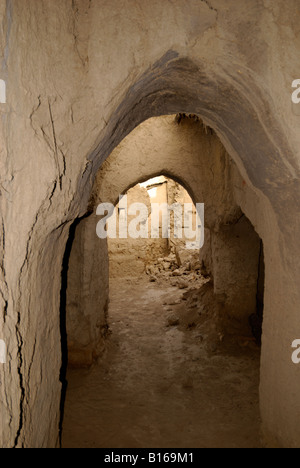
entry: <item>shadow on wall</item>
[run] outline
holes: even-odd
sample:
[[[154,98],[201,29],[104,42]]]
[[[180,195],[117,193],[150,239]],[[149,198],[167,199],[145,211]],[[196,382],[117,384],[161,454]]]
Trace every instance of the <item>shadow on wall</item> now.
[[[65,275],[65,280],[62,309],[65,314],[64,322],[66,328],[62,331],[67,333],[68,359],[68,365],[75,367],[89,367],[102,352],[104,347],[104,338],[108,332],[107,317],[109,298],[108,252],[106,239],[97,239],[96,228],[98,218],[94,212],[76,222],[72,230],[72,236],[69,240]]]
[[[68,349],[67,326],[67,298],[68,284],[69,268],[70,258],[74,242],[77,226],[82,222],[82,218],[75,220],[70,229],[69,235],[63,260],[61,278],[62,282],[61,286],[60,305],[60,322],[61,340],[62,362],[60,373],[60,381],[62,385],[61,401],[60,406],[60,423],[59,427],[60,435],[60,442],[61,444],[62,431],[62,427],[64,416],[64,411],[67,388],[67,383],[66,376],[68,364]]]
[[[257,289],[256,304],[257,306],[256,313],[251,315],[249,318],[249,322],[252,330],[253,335],[255,338],[258,345],[262,345],[262,329],[263,321],[264,299],[265,277],[265,270],[264,255],[263,242],[261,239],[260,245],[260,249],[258,270]]]

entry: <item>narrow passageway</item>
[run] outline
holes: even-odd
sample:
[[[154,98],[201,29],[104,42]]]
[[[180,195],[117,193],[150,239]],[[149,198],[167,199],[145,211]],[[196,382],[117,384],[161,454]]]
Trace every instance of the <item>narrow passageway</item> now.
[[[103,217],[100,222],[94,214],[78,223],[69,260],[66,309],[69,365],[67,395],[63,428],[63,447],[136,448],[260,447],[259,389],[261,328],[264,296],[263,244],[250,221],[232,201],[226,188],[224,206],[217,205],[216,192],[222,183],[216,183],[214,170],[201,185],[203,193],[198,192],[200,185],[196,176],[194,190],[188,183],[184,186],[180,178],[167,176],[164,171],[155,173],[147,169],[152,178],[132,176],[131,164],[124,163],[119,175],[121,186],[114,177],[114,190],[109,196],[106,192],[110,186],[106,181],[115,162],[114,154],[99,173],[92,200],[111,200],[109,218],[105,215],[108,205],[101,204],[96,214]],[[181,130],[205,132],[204,141],[215,138],[213,131],[207,134],[200,121],[188,116],[179,127],[178,119],[172,116],[162,120],[175,135]],[[223,179],[224,158],[217,152],[219,161],[216,165]],[[128,182],[124,182],[124,166],[130,175]],[[207,201],[205,219],[202,198]],[[211,159],[211,146],[208,146],[207,159]],[[203,175],[196,163],[194,172]]]
[[[150,282],[149,276],[143,275],[138,278],[112,280],[110,288],[109,324],[111,332],[107,340],[105,353],[90,370],[68,370],[68,388],[63,429],[63,447],[134,448],[260,447],[260,426],[258,402],[259,368],[260,350],[250,337],[236,336],[234,340],[226,336],[221,336],[218,344],[210,344],[207,321],[188,327],[187,309],[196,307],[189,295],[197,294],[197,290],[185,291],[164,281]]]

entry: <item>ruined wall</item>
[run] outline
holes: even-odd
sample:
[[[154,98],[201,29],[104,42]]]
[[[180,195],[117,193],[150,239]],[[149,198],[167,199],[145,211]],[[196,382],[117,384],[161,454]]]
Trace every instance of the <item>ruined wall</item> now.
[[[109,266],[110,277],[128,277],[140,276],[145,273],[146,265],[151,261],[167,254],[169,248],[167,239],[163,239],[161,233],[159,239],[151,239],[151,201],[163,203],[167,203],[166,190],[164,185],[161,186],[157,197],[153,200],[151,200],[146,189],[138,185],[127,191],[127,203],[128,207],[134,203],[143,203],[147,207],[149,216],[147,222],[149,237],[147,238],[132,239],[127,231],[128,239],[120,239],[118,235],[116,239],[108,239],[108,244],[110,265]],[[128,215],[128,226],[135,217]],[[117,235],[119,231],[119,218],[118,216],[117,229]],[[115,209],[118,213],[119,207],[119,203]]]
[[[131,187],[155,176],[162,175],[178,181],[185,187],[195,203],[205,203],[205,224],[211,229],[222,224],[231,223],[240,217],[240,210],[234,199],[233,188],[231,184],[231,173],[233,162],[217,136],[211,133],[207,134],[206,130],[202,123],[187,119],[178,124],[174,115],[149,119],[140,125],[118,145],[102,166],[97,176],[93,191],[94,197],[107,202],[116,203],[120,193],[124,193]]]
[[[162,215],[160,211],[159,234],[158,240],[151,238],[152,211],[150,203],[165,204],[180,203],[183,211],[183,203],[193,203],[185,189],[170,179],[161,176],[161,181],[148,189],[143,186],[137,185],[120,195],[126,195],[127,227],[136,218],[128,213],[129,207],[135,203],[143,203],[147,208],[149,216],[147,220],[148,238],[132,239],[127,229],[127,238],[123,239],[119,237],[121,211],[124,204],[116,204],[114,216],[116,220],[116,238],[99,239],[96,234],[96,227],[100,218],[96,217],[97,205],[100,201],[101,193],[94,192],[92,197],[93,213],[79,222],[70,241],[70,249],[67,267],[67,288],[66,307],[68,364],[73,367],[89,367],[105,348],[105,339],[108,325],[107,320],[109,297],[109,278],[130,279],[144,275],[148,266],[163,257],[169,255],[171,248],[176,248],[179,253],[185,249],[185,239],[174,239],[174,226],[171,221],[171,240],[162,237]],[[109,180],[105,180],[105,184],[111,185]],[[131,164],[136,162],[131,160]]]
[[[191,198],[182,186],[171,179],[162,176],[148,181],[149,185],[146,182],[141,185],[139,184],[132,188],[126,193],[127,197],[127,209],[134,203],[142,203],[147,207],[149,216],[147,222],[148,238],[132,239],[129,233],[126,240],[119,237],[119,203],[116,207],[117,225],[117,238],[108,238],[108,242],[110,265],[110,277],[128,277],[139,276],[145,272],[148,265],[169,254],[172,249],[185,250],[186,244],[189,240],[185,238],[184,231],[181,238],[175,238],[174,223],[174,212],[170,211],[170,237],[167,239],[163,237],[163,230],[162,211],[159,214],[159,238],[153,238],[151,234],[152,220],[153,211],[152,204],[156,204],[160,205],[165,204],[170,206],[174,204],[180,205],[182,209],[182,226],[184,229],[184,203],[190,204],[193,208],[193,215],[196,220],[196,209]],[[129,215],[127,221],[128,227],[135,216]],[[110,185],[110,181],[106,179],[103,183]],[[125,164],[121,165],[124,169]],[[161,154],[162,159],[165,156]],[[130,162],[135,164],[134,160]]]
[[[215,293],[224,305],[228,315],[243,322],[245,327],[249,326],[247,318],[256,311],[256,296],[260,240],[253,227],[244,217],[239,205],[239,201],[235,201],[234,187],[245,184],[238,172],[235,164],[227,153],[216,135],[210,130],[205,128],[201,122],[193,119],[185,119],[179,125],[174,115],[151,119],[142,124],[125,139],[108,158],[99,172],[94,189],[101,199],[110,201],[136,182],[150,176],[170,172],[174,178],[185,184],[195,203],[204,203],[206,235],[203,249],[200,253],[200,260],[204,263],[203,270],[212,275]],[[187,193],[178,191],[176,182],[170,182],[168,193],[169,205],[177,201],[182,203],[189,202],[190,198]],[[132,255],[137,245],[128,245],[128,256]],[[180,253],[181,247],[179,242],[177,249]],[[248,206],[243,207],[248,213]]]
[[[241,321],[247,327],[250,315],[255,314],[257,306],[257,291],[259,262],[260,242],[260,238],[247,218],[243,215],[237,222],[232,225],[226,226],[220,226],[220,230],[217,233],[211,232],[211,262],[213,271],[214,287],[214,291],[224,305],[229,316]]]
[[[93,362],[102,352],[107,329],[107,316],[109,299],[108,258],[107,244],[105,240],[95,239],[95,230],[96,216],[93,214],[79,223],[74,234],[74,238],[68,264],[67,284],[66,319],[68,346],[68,362],[70,366],[90,366]]]
[[[149,117],[184,112],[199,114],[217,133],[236,164],[242,177],[234,187],[236,199],[264,242],[266,267],[264,329],[261,372],[261,406],[264,436],[269,444],[295,447],[299,445],[300,389],[299,368],[291,362],[291,343],[299,334],[299,254],[299,172],[300,152],[299,118],[291,102],[291,82],[298,77],[300,57],[299,4],[298,0],[245,0],[176,1],[92,0],[0,0],[0,10],[3,16],[0,27],[1,74],[7,82],[7,104],[1,106],[1,148],[0,163],[1,185],[0,210],[1,215],[0,294],[1,313],[0,334],[7,344],[8,363],[0,369],[1,387],[2,443],[4,447],[49,447],[58,445],[59,408],[61,385],[60,295],[62,263],[70,225],[76,218],[85,215],[95,175],[105,159],[128,133]],[[183,167],[183,179],[189,180]]]
[[[178,251],[187,249],[187,243],[196,242],[196,235],[192,238],[187,237],[186,234],[185,228],[191,226],[194,233],[196,229],[197,214],[196,207],[192,199],[187,191],[177,182],[171,179],[168,179],[167,192],[168,203],[170,206],[175,205],[181,205],[183,215],[182,220],[182,226],[183,230],[181,239],[177,237],[175,230],[174,211],[171,211],[170,217],[171,221],[170,238],[169,242],[170,248],[174,248]]]

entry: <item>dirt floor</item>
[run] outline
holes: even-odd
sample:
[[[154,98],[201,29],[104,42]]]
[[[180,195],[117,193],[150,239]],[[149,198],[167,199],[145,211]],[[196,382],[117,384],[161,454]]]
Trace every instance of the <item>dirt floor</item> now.
[[[192,300],[187,301],[183,291],[166,283],[152,282],[146,276],[137,280],[112,281],[111,286],[111,300],[109,313],[111,333],[108,339],[106,353],[91,370],[68,370],[68,388],[63,429],[63,448],[223,448],[249,448],[260,447],[260,425],[258,397],[260,348],[249,338],[242,336],[229,343],[221,336],[218,344],[209,343],[202,323],[184,326],[185,321],[179,317]]]

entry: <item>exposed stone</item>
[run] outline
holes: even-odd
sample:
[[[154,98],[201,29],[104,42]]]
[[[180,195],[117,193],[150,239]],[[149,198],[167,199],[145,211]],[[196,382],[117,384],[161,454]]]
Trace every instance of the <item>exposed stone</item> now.
[[[177,326],[179,324],[179,320],[178,316],[177,316],[173,314],[171,315],[167,318],[167,322],[168,326]]]
[[[181,276],[182,274],[182,272],[181,271],[177,269],[178,270],[174,270],[172,273],[172,276],[176,277],[177,276]]]

